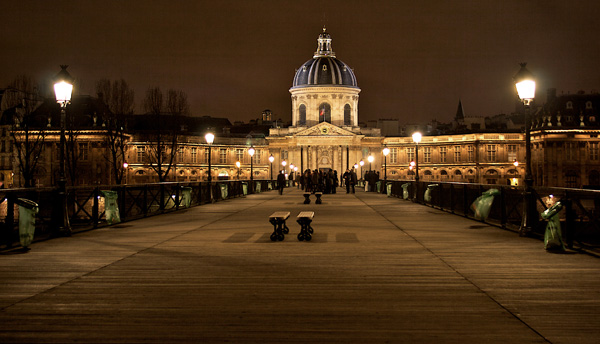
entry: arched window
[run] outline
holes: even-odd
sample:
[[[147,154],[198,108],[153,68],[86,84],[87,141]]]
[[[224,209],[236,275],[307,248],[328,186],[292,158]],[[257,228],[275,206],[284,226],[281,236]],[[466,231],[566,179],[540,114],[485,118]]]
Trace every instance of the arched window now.
[[[349,104],[346,104],[344,107],[344,125],[351,125],[352,121],[351,120],[351,108]]]
[[[305,125],[306,125],[306,106],[303,104],[301,104],[299,108],[299,116],[298,125],[302,126]]]
[[[331,108],[330,104],[326,103],[321,103],[323,104],[320,104],[318,109],[319,113],[319,123],[324,122],[332,123],[331,122]]]

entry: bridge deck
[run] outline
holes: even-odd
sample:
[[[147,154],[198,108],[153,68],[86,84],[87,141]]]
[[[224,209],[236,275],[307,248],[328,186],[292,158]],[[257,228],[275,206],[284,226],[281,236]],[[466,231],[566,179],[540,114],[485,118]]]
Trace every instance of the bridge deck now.
[[[379,342],[450,343],[597,343],[600,332],[600,259],[583,254],[546,254],[541,242],[477,222],[406,201],[370,193],[323,195],[323,205],[305,204],[301,191],[287,188],[282,196],[269,192],[113,226],[58,239],[33,244],[28,254],[6,253],[0,255],[0,343],[57,343],[74,342],[91,343],[272,342],[375,343]],[[316,212],[311,226],[316,230],[311,242],[300,242],[295,238],[301,227],[293,222],[283,243],[269,240],[273,227],[266,221],[273,211],[290,211],[292,216],[306,210]]]

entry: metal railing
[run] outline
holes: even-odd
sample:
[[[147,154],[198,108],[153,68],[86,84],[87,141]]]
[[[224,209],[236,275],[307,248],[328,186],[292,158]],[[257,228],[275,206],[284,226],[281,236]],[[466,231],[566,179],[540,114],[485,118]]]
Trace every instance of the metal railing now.
[[[447,182],[429,182],[401,181],[382,181],[380,192],[387,193],[387,184],[391,184],[390,196],[404,198],[404,188],[401,186],[406,184],[410,201],[416,202],[456,214],[475,219],[475,213],[472,207],[473,202],[486,191],[493,188],[500,190],[500,195],[495,197],[488,217],[485,222],[496,225],[506,229],[518,231],[522,222],[524,201],[523,188],[503,185],[493,185]],[[600,249],[600,191],[563,188],[535,187],[534,192],[536,203],[536,213],[537,220],[530,235],[543,237],[547,221],[543,220],[539,215],[544,211],[559,201],[565,206],[559,214],[565,242],[571,249],[575,243],[580,248],[596,250]],[[429,202],[425,200],[425,190],[432,184],[437,185],[431,187]]]
[[[67,208],[72,231],[77,232],[88,230],[107,225],[105,202],[102,191],[111,191],[116,193],[120,219],[123,222],[174,211],[213,202],[240,197],[246,193],[251,194],[270,190],[270,181],[262,180],[249,181],[233,180],[206,182],[171,182],[129,185],[112,185],[67,187]],[[20,197],[37,203],[40,211],[36,216],[35,240],[45,239],[53,235],[53,226],[57,204],[57,188],[20,188],[18,189],[0,189],[0,249],[14,247],[19,241],[18,221],[19,217],[19,207],[15,204]]]

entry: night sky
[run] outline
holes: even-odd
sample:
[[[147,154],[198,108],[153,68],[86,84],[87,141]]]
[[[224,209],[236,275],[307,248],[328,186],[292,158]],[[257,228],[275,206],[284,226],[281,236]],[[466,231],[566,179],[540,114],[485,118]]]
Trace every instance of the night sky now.
[[[258,117],[264,109],[271,109],[276,116],[289,121],[291,104],[289,91],[296,69],[311,58],[317,46],[317,38],[324,25],[333,38],[332,46],[338,58],[354,69],[360,89],[359,121],[383,118],[400,118],[404,124],[435,119],[448,123],[454,116],[460,98],[467,115],[488,116],[513,111],[516,97],[512,80],[522,61],[538,79],[538,98],[544,101],[547,88],[556,88],[558,94],[600,90],[600,0],[548,1],[507,0],[433,1],[214,1],[5,1],[0,12],[0,87],[4,87],[19,74],[27,74],[41,81],[58,73],[60,64],[68,64],[70,74],[77,79],[76,93],[93,95],[96,79],[125,79],[135,89],[137,113],[142,111],[141,101],[148,87],[181,89],[188,94],[192,116],[207,115],[245,121]]]

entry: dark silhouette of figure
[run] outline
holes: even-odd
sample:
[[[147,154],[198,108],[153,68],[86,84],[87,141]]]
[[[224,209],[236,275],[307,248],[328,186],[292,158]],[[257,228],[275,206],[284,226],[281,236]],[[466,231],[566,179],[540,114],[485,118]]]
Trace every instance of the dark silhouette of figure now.
[[[286,181],[285,175],[282,169],[279,174],[277,178],[278,188],[280,196],[281,195],[283,194],[283,191]]]

